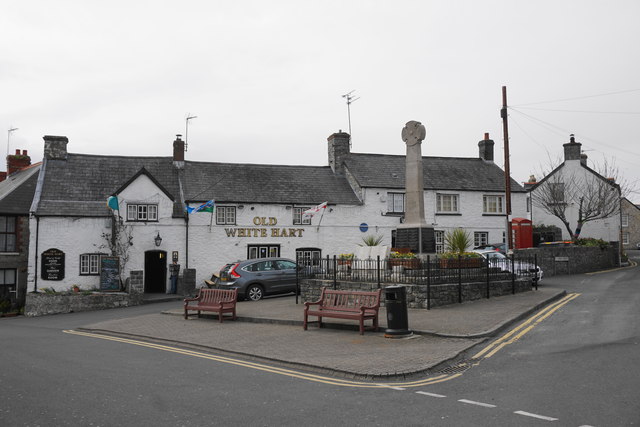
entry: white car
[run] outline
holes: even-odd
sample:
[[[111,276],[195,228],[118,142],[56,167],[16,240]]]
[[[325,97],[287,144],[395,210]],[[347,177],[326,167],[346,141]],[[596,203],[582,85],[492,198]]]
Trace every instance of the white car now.
[[[497,267],[505,271],[511,272],[513,267],[517,276],[530,276],[534,280],[536,271],[537,275],[538,281],[542,280],[543,276],[543,271],[540,267],[532,263],[516,259],[512,262],[510,258],[501,253],[494,250],[476,250],[472,251],[480,254],[485,259],[489,259],[489,264],[493,267]]]

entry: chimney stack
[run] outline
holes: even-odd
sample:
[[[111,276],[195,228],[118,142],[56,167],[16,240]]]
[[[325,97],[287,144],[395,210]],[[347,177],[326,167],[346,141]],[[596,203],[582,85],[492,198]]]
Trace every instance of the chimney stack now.
[[[581,165],[586,166],[587,166],[587,161],[588,157],[586,153],[581,153],[581,157],[580,159]]]
[[[28,155],[26,150],[22,150],[16,149],[15,151],[15,155],[11,155],[7,156],[7,175],[11,175],[13,173],[23,169],[31,165],[31,159]]]
[[[181,138],[182,134],[177,134],[174,142],[173,143],[173,162],[175,167],[180,168],[184,168],[184,160],[185,142]]]
[[[478,142],[479,152],[479,157],[483,160],[490,162],[494,162],[494,141],[489,138],[489,133],[484,133],[484,139]]]
[[[329,165],[334,173],[339,174],[343,174],[343,163],[350,153],[350,134],[340,131],[331,135],[328,139],[328,155]]]
[[[570,142],[563,144],[564,150],[564,155],[565,161],[572,160],[581,160],[581,143],[575,141],[574,134],[570,134]]]
[[[65,136],[59,136],[45,135],[43,138],[45,142],[44,153],[44,158],[51,160],[67,160],[67,150],[68,138]]]

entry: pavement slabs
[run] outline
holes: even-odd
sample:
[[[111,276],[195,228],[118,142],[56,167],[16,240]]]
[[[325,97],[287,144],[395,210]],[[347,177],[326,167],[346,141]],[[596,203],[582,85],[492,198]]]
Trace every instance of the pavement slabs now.
[[[381,332],[366,331],[364,335],[358,335],[356,322],[337,319],[326,319],[327,328],[320,328],[311,324],[306,332],[302,327],[304,305],[295,303],[295,296],[269,298],[257,302],[241,301],[237,307],[238,320],[219,323],[216,316],[204,315],[200,318],[192,316],[186,321],[182,316],[181,302],[176,302],[176,308],[163,312],[96,323],[80,328],[85,331],[158,341],[171,345],[196,347],[208,351],[219,351],[260,360],[270,363],[274,362],[350,378],[382,378],[403,377],[430,372],[457,358],[467,350],[564,295],[564,290],[539,288],[540,290],[424,310],[409,309],[409,328],[415,333],[411,338],[397,339],[385,338],[386,312],[382,308],[380,315]]]

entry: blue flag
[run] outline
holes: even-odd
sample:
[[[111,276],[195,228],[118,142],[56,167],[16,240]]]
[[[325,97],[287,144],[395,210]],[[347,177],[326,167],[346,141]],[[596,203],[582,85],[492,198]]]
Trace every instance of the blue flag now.
[[[186,210],[188,214],[200,212],[210,212],[212,213],[215,209],[215,204],[214,200],[211,200],[197,207],[194,207],[186,206]]]

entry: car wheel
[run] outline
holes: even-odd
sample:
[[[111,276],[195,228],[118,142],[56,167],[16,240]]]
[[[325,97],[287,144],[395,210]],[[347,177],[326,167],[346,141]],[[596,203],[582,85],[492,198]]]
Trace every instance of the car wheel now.
[[[253,301],[257,301],[263,298],[264,294],[263,288],[259,285],[252,285],[247,289],[246,296],[247,294],[247,299]]]

